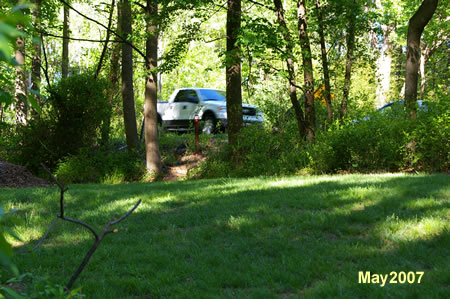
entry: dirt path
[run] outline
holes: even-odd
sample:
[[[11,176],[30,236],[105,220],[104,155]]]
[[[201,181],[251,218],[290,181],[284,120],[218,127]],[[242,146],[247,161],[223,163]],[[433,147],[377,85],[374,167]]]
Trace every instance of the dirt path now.
[[[166,176],[163,179],[163,181],[177,181],[181,180],[186,177],[187,174],[189,170],[190,169],[198,165],[200,162],[205,160],[205,156],[201,154],[189,154],[191,155],[186,155],[182,156],[178,165],[170,166],[168,167]]]

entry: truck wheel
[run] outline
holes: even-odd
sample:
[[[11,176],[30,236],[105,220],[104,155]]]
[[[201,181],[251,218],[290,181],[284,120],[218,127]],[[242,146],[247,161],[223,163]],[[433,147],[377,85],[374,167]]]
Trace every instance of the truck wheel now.
[[[215,117],[209,114],[204,117],[204,122],[203,126],[202,133],[209,135],[211,135],[215,133],[216,127],[216,122]]]

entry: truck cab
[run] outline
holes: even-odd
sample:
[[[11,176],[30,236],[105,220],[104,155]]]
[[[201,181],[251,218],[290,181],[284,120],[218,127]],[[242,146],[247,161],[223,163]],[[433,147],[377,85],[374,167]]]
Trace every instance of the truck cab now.
[[[202,132],[209,134],[215,133],[218,129],[226,129],[228,124],[227,119],[225,91],[216,89],[198,88],[184,88],[175,90],[169,98],[168,102],[161,102],[157,104],[158,117],[160,124],[164,128],[171,131],[186,131],[193,127],[194,116],[198,115],[199,119],[203,121]],[[256,106],[243,104],[243,118],[244,124],[259,123],[263,122],[263,117]]]

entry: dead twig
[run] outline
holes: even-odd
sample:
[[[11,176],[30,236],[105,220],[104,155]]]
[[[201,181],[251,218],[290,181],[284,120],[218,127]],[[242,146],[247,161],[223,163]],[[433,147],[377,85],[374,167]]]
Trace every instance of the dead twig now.
[[[90,231],[95,237],[95,241],[93,245],[87,253],[84,258],[82,262],[71,278],[69,282],[66,287],[66,290],[70,290],[74,283],[85,267],[105,236],[110,233],[114,233],[118,231],[117,229],[110,229],[110,227],[114,225],[119,223],[125,219],[134,211],[135,211],[141,202],[140,198],[135,205],[127,212],[119,218],[114,221],[114,217],[110,222],[105,225],[103,230],[101,234],[97,233],[93,227],[86,223],[80,220],[64,216],[64,193],[69,189],[57,180],[46,166],[42,162],[41,165],[45,171],[49,174],[54,183],[59,187],[60,191],[60,215],[57,215],[51,224],[49,228],[45,234],[35,247],[31,250],[36,250],[41,245],[48,235],[50,231],[55,225],[57,220],[60,219],[80,225],[84,227]]]
[[[118,219],[114,221],[113,220],[106,224],[103,231],[99,236],[93,231],[93,232],[96,237],[96,239],[93,245],[87,253],[75,273],[74,273],[66,287],[67,290],[70,290],[73,284],[78,277],[81,273],[98,247],[105,236],[110,233],[115,233],[119,230],[116,229],[112,230],[109,227],[120,222],[126,218],[138,207],[142,200],[139,200],[134,206],[133,208],[128,211],[128,212]]]

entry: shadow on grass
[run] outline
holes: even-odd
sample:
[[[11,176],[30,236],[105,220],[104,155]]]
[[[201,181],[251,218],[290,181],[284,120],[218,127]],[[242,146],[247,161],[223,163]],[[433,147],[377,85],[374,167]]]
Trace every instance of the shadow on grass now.
[[[121,214],[130,207],[137,198],[143,198],[142,206],[124,222],[118,225],[119,232],[106,238],[79,279],[89,297],[143,297],[147,296],[166,297],[237,297],[330,296],[363,297],[394,296],[441,297],[448,291],[449,245],[448,216],[449,200],[448,175],[427,176],[354,176],[280,179],[268,178],[242,180],[238,179],[148,184],[137,183],[124,185],[88,185],[70,186],[66,200],[66,214],[95,225],[99,229],[115,214]],[[62,284],[66,283],[92,243],[91,235],[79,227],[66,223],[52,232],[43,249],[17,260],[21,269],[28,269],[54,277]],[[24,191],[10,191],[10,203],[22,203],[24,215],[37,209],[49,224],[57,210],[49,206],[57,206],[58,192],[47,189],[31,189]],[[387,274],[393,271],[426,271],[421,284],[391,284],[384,286],[358,284],[358,271]],[[40,231],[45,231],[47,223],[30,221],[28,225],[38,225]],[[37,240],[31,240],[26,247],[32,247]]]

